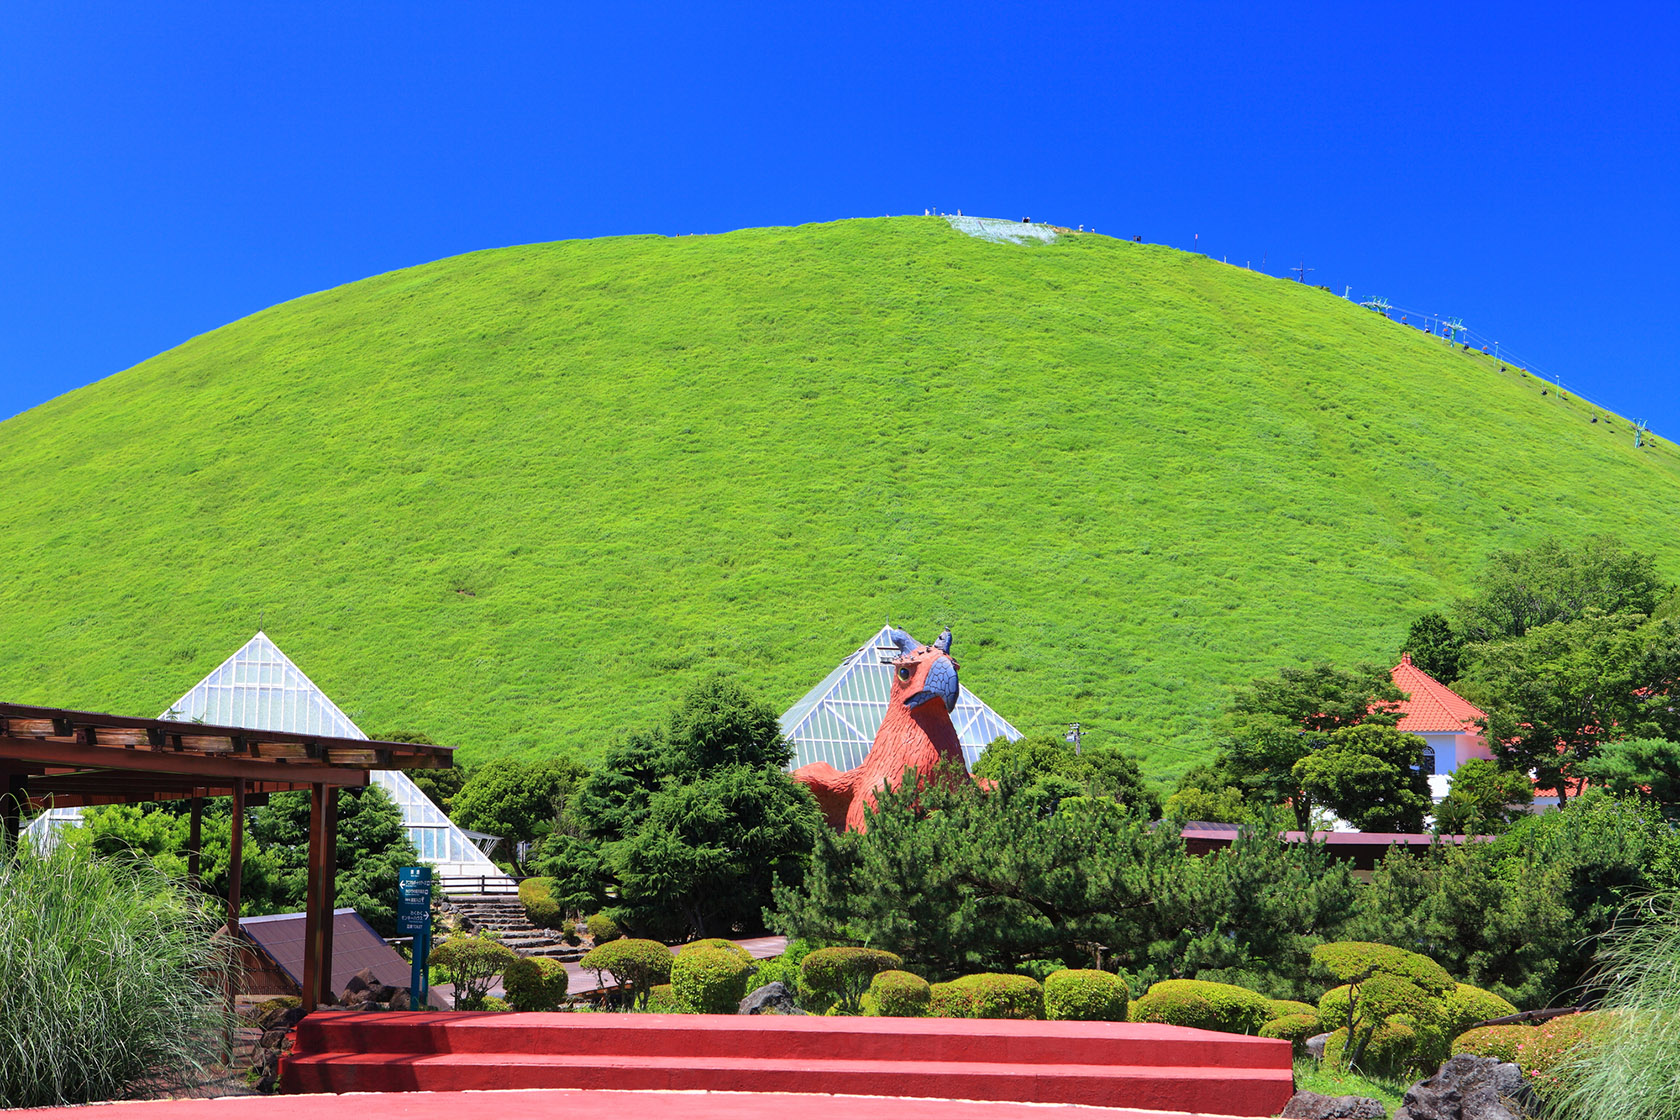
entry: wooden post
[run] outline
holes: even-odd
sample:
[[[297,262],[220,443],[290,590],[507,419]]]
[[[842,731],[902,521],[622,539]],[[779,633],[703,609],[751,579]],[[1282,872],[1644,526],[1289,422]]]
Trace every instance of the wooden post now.
[[[201,864],[203,798],[196,789],[190,801],[188,852],[188,878],[194,888],[201,888],[200,874]]]
[[[306,1012],[333,1000],[336,994],[331,989],[332,925],[335,894],[337,791],[332,786],[312,784],[311,796],[302,1005]]]
[[[323,808],[322,919],[320,936],[321,942],[320,990],[322,1003],[336,1002],[340,994],[333,989],[332,980],[333,964],[334,912],[336,900],[336,837],[339,789],[324,785]]]
[[[305,908],[305,927],[301,1008],[307,1013],[319,1006],[321,956],[320,928],[322,919],[321,864],[324,786],[315,783],[311,788]]]

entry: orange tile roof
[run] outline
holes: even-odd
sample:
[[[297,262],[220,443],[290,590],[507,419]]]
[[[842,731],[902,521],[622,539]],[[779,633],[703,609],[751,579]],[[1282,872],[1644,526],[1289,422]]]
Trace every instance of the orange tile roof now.
[[[1402,655],[1401,663],[1390,670],[1393,683],[1410,698],[1397,704],[1403,714],[1397,725],[1399,730],[1413,733],[1478,731],[1476,721],[1485,717],[1483,712],[1413,664],[1408,653]]]

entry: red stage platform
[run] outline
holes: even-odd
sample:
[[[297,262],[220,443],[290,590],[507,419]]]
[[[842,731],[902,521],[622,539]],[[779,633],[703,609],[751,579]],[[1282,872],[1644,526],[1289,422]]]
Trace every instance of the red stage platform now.
[[[1268,1117],[1282,1108],[1294,1091],[1290,1045],[1281,1041],[1150,1024],[815,1017],[592,1014],[375,1013],[317,1012],[298,1025],[296,1047],[282,1065],[282,1087],[287,1093],[551,1088],[829,1094],[1090,1105]]]
[[[416,1093],[358,1095],[352,1100],[334,1096],[245,1097],[172,1101],[144,1101],[89,1105],[70,1113],[62,1109],[30,1110],[7,1114],[20,1120],[114,1120],[325,1120],[352,1109],[358,1120],[557,1120],[749,1120],[861,1120],[878,1116],[895,1120],[1208,1120],[1208,1114],[993,1102],[746,1093],[638,1092],[601,1090],[526,1090],[495,1092]]]

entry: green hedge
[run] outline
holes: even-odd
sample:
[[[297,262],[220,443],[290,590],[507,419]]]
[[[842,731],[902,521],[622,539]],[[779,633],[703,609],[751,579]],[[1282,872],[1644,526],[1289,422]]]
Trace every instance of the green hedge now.
[[[1275,1020],[1289,1015],[1308,1014],[1315,1016],[1319,1016],[1319,1009],[1312,1004],[1296,1000],[1282,999],[1270,999],[1269,1004],[1269,1020]]]
[[[1461,983],[1441,1001],[1441,1026],[1449,1037],[1455,1037],[1483,1021],[1516,1014],[1518,1009],[1506,999],[1480,988]]]
[[[1454,1039],[1450,1048],[1452,1055],[1471,1054],[1516,1063],[1541,1095],[1560,1087],[1560,1075],[1570,1064],[1588,1057],[1601,1034],[1615,1020],[1612,1012],[1586,1012],[1561,1017],[1536,1025],[1519,1024],[1473,1028]]]
[[[1284,1015],[1267,1022],[1258,1032],[1260,1037],[1289,1040],[1297,1056],[1304,1056],[1306,1052],[1305,1044],[1306,1040],[1322,1032],[1322,1023],[1316,1012],[1307,1012]]]
[[[1154,1022],[1240,1034],[1256,1034],[1271,1017],[1270,1000],[1252,991],[1233,985],[1197,980],[1166,980],[1152,985],[1146,994],[1132,1004],[1131,1021]]]
[[[569,976],[561,962],[546,957],[521,957],[504,969],[502,980],[508,1002],[514,1010],[525,1012],[556,1011],[567,996]]]
[[[656,1013],[667,1014],[682,1013],[684,1009],[680,1005],[675,995],[671,984],[657,984],[650,989],[647,1001],[642,1010],[647,1013]]]
[[[624,937],[623,932],[613,919],[604,913],[598,913],[587,916],[585,926],[595,946]]]
[[[1043,1019],[1045,1015],[1044,990],[1032,977],[1011,974],[983,973],[965,976],[949,982],[932,985],[928,1014],[933,1017],[988,1019]]]
[[[634,1004],[646,1008],[649,990],[655,985],[667,983],[671,977],[673,957],[668,948],[660,942],[642,939],[621,938],[598,945],[580,958],[579,965],[584,969],[613,976],[616,982],[626,987]]]
[[[539,928],[561,930],[569,924],[553,894],[554,879],[550,878],[531,878],[519,882],[518,894],[528,921]]]
[[[683,944],[676,953],[679,957],[686,952],[702,949],[719,949],[729,952],[750,965],[757,963],[750,952],[734,941],[723,938],[706,938]]]
[[[736,946],[725,948],[714,945],[696,944],[687,946],[677,955],[670,971],[670,983],[677,1005],[687,1012],[711,1014],[734,1014],[746,993],[746,984],[753,970],[750,956]]]
[[[1372,1030],[1359,1066],[1359,1072],[1369,1075],[1397,1077],[1414,1070],[1421,1041],[1418,1032],[1401,1017],[1397,1016],[1379,1025]],[[1335,1069],[1342,1066],[1348,1033],[1343,1026],[1331,1033],[1325,1047],[1324,1065]]]
[[[1126,1021],[1128,1009],[1128,992],[1114,974],[1098,970],[1064,969],[1052,973],[1045,979],[1043,989],[1046,1017],[1053,1020]]]
[[[888,1017],[921,1017],[927,1015],[931,996],[931,987],[925,979],[903,970],[886,970],[876,974],[861,1001],[863,1011],[865,1015]]]
[[[844,1013],[856,1014],[860,1009],[862,996],[867,990],[875,975],[883,971],[902,969],[903,959],[890,952],[859,947],[835,947],[816,950],[807,955],[801,963],[801,982],[804,989],[821,998],[830,1000]]]

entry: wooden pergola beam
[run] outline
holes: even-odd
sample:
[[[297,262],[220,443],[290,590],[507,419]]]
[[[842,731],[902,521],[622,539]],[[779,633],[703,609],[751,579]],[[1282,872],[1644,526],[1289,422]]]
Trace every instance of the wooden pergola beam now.
[[[368,784],[368,770],[278,759],[259,759],[121,747],[106,747],[59,740],[0,736],[0,758],[49,766],[63,766],[133,772],[140,774],[170,774],[198,778],[265,780],[314,785],[359,786]]]
[[[238,934],[245,806],[272,792],[306,788],[310,790],[310,810],[303,1005],[307,1011],[331,1000],[332,951],[336,869],[337,798],[340,788],[367,786],[371,769],[424,769],[450,766],[452,748],[245,729],[0,703],[0,834],[9,849],[15,847],[22,811],[36,803],[104,804],[192,798],[188,871],[196,880],[200,867],[202,801],[206,796],[232,796],[233,816],[229,856],[228,930]]]

